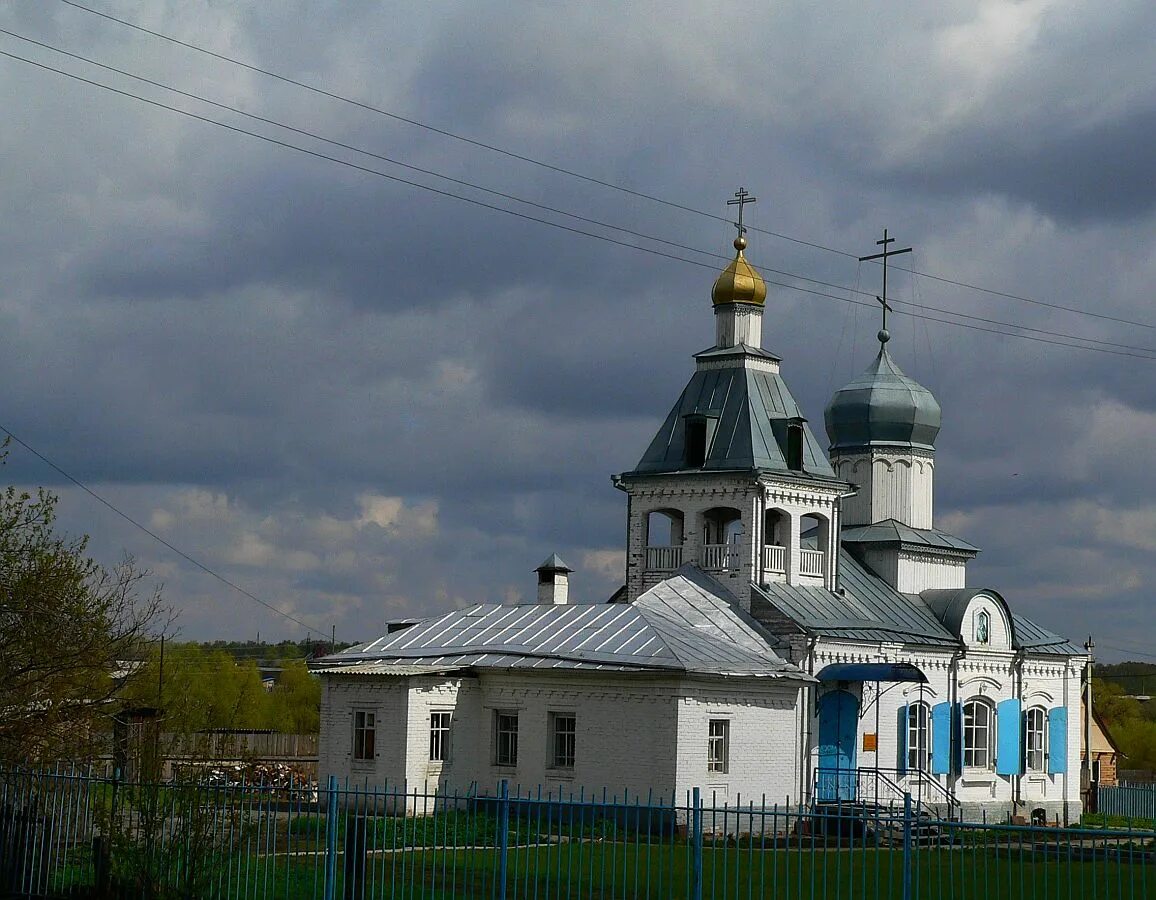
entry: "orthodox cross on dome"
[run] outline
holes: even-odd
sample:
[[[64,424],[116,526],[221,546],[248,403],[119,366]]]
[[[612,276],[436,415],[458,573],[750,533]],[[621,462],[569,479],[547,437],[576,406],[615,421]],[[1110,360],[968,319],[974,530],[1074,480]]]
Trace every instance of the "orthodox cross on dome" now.
[[[747,230],[743,224],[743,209],[746,204],[757,202],[757,198],[749,194],[745,187],[741,187],[734,195],[734,199],[726,200],[728,206],[738,205],[738,215],[737,222],[733,223],[738,231],[738,236],[741,238]]]
[[[875,243],[884,247],[883,252],[858,258],[859,262],[870,261],[878,259],[883,259],[882,296],[876,296],[877,301],[882,305],[882,328],[878,335],[881,344],[885,344],[889,339],[889,334],[887,330],[887,313],[892,310],[887,301],[887,278],[888,266],[887,262],[890,257],[912,252],[912,247],[896,250],[888,250],[888,244],[895,242],[894,238],[889,237],[886,227],[883,233],[883,238]]]

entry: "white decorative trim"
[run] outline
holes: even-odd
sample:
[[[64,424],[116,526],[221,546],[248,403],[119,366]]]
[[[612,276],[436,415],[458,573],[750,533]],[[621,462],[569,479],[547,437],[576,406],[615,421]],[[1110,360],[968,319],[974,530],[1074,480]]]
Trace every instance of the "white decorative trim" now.
[[[766,372],[772,374],[780,374],[780,363],[774,360],[737,353],[730,357],[704,359],[696,361],[696,372],[713,371],[729,369],[741,369]]]

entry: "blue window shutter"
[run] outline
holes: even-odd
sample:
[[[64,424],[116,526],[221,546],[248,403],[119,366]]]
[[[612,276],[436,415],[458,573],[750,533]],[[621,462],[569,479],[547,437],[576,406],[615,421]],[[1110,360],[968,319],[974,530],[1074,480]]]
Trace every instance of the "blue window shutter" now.
[[[1048,710],[1048,774],[1065,774],[1067,770],[1067,734],[1068,712],[1066,707],[1056,707]]]
[[[905,774],[907,769],[907,753],[908,719],[909,705],[899,706],[897,720],[897,746],[898,750],[897,771],[900,775]]]
[[[952,736],[951,721],[951,704],[944,702],[935,705],[932,709],[932,773],[937,775],[950,773],[950,768]]]
[[[1020,703],[1018,699],[1013,698],[1002,701],[997,705],[996,726],[996,773],[1002,775],[1011,775],[1020,774],[1022,770],[1022,729]]]

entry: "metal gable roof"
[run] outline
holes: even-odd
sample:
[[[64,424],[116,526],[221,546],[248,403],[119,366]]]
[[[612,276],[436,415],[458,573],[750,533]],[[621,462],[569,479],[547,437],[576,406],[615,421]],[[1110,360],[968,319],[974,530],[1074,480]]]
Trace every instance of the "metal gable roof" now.
[[[684,437],[684,418],[690,415],[705,415],[717,421],[703,470],[765,469],[790,473],[784,453],[787,420],[804,418],[780,374],[742,365],[743,356],[738,356],[733,367],[696,371],[657,433],[632,474],[668,473],[685,470]],[[804,467],[807,474],[833,478],[834,474],[820,444],[804,420]]]
[[[567,605],[479,605],[430,619],[408,629],[324,658],[323,671],[370,665],[426,667],[572,668],[629,671],[681,671],[707,674],[809,678],[773,652],[755,621],[735,608],[733,597],[705,574],[688,567],[639,597],[635,604]]]

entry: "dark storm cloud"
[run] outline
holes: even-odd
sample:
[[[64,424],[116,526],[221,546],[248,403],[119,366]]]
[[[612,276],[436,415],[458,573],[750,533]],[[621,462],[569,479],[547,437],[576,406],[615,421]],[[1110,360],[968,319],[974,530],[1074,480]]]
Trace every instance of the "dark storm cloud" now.
[[[6,386],[1,421],[180,547],[321,630],[370,638],[384,617],[533,595],[533,566],[554,550],[575,567],[575,595],[602,600],[620,583],[624,504],[608,475],[632,467],[692,371],[691,355],[712,342],[712,268],[687,265],[435,196],[4,63],[0,86],[13,125],[0,134],[10,180],[0,223],[0,381]],[[916,268],[1132,319],[1150,320],[1148,289],[1156,270],[1145,146],[1152,129],[1148,5],[1123,6],[1087,22],[1060,3],[939,4],[904,17],[868,15],[855,3],[825,8],[680,7],[424,5],[408,11],[340,3],[180,4],[130,0],[109,7],[129,19],[516,151],[714,213],[741,182],[760,195],[751,223],[856,253],[870,252],[883,224],[917,246]],[[945,409],[936,486],[939,523],[984,547],[970,581],[995,585],[1044,622],[1078,635],[1102,628],[1108,604],[1119,636],[1151,634],[1144,604],[1156,577],[1156,486],[1145,453],[1156,440],[1152,363],[1038,345],[896,317],[892,350],[905,370],[933,388]],[[299,91],[51,4],[15,3],[0,12],[8,26],[335,139],[627,229],[567,224],[702,261],[711,257],[646,241],[646,234],[725,254],[734,232],[723,223],[606,190]],[[62,485],[62,524],[89,533],[102,560],[131,548],[162,579],[190,637],[293,630],[151,543],[25,454],[14,453],[6,472],[13,482]],[[814,425],[831,393],[869,364],[877,311],[771,286],[763,343],[784,357],[784,375]],[[1149,333],[896,275],[892,297],[1112,341],[1154,345]],[[761,266],[876,291],[878,269],[752,231],[750,257]],[[760,53],[735,53],[737,32]]]
[[[939,147],[902,167],[880,173],[898,189],[964,197],[991,193],[1028,203],[1049,217],[1078,224],[1148,216],[1156,205],[1156,189],[1150,149],[1156,137],[1156,110],[1138,110],[1114,121],[1091,123],[1076,129],[1060,120],[1052,131],[1034,132],[1025,141],[1021,134],[994,133],[978,130],[945,135]]]

